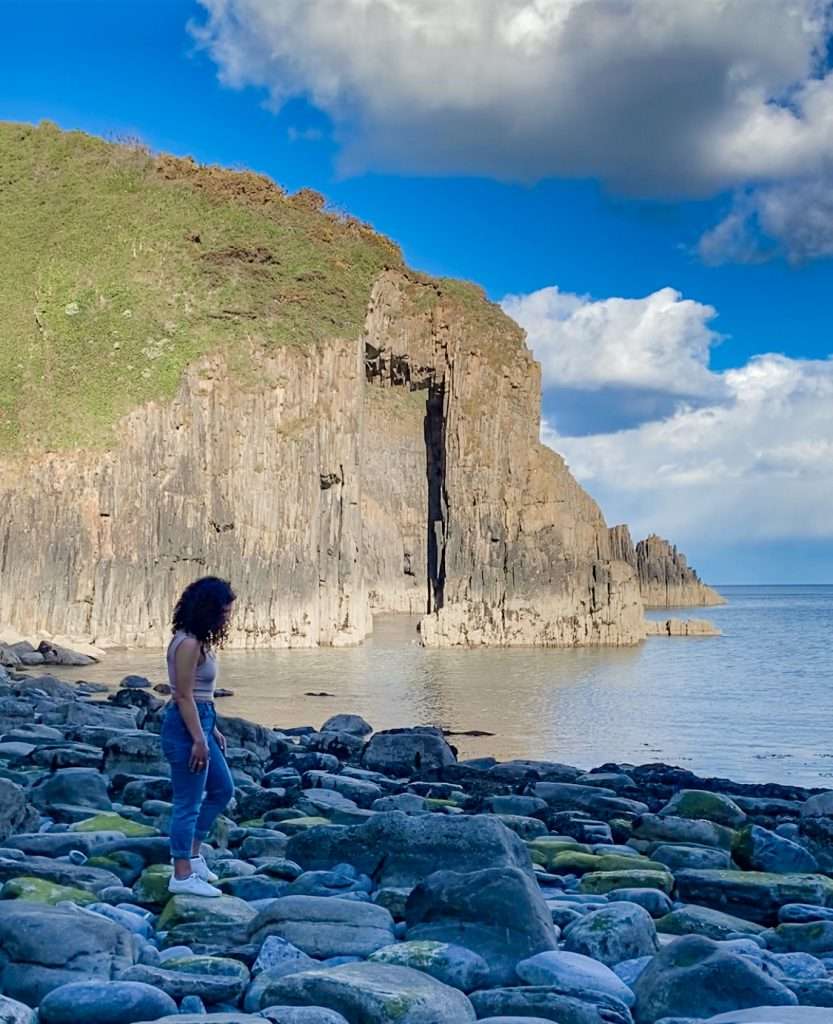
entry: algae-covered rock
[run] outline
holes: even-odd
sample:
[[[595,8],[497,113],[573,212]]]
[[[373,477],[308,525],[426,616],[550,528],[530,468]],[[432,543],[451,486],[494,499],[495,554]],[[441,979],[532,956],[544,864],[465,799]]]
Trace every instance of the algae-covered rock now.
[[[159,930],[164,930],[187,924],[204,923],[208,929],[215,924],[231,924],[246,925],[257,916],[257,911],[243,900],[228,896],[210,898],[186,895],[175,895],[168,900],[157,924]]]
[[[665,865],[640,855],[608,854],[601,855],[577,851],[565,850],[552,857],[547,865],[549,871],[556,874],[577,874],[582,875],[587,873],[629,871],[637,870],[665,872]]]
[[[426,940],[422,941],[407,941],[379,949],[369,957],[369,962],[397,965],[419,970],[456,989],[468,993],[485,986],[488,981],[489,967],[480,955],[464,947],[450,943]]]
[[[719,944],[701,936],[687,936],[675,940],[659,952],[640,975],[633,986],[636,997],[634,1016],[637,1024],[653,1024],[664,1017],[698,1017],[753,1006],[795,1006],[798,998],[787,987],[768,975],[749,959],[722,948]]]
[[[830,956],[833,952],[833,921],[815,921],[813,922],[780,924],[773,930],[766,933],[767,945],[773,951],[779,953],[799,952],[812,954],[816,956]]]
[[[250,940],[260,944],[267,936],[276,935],[285,939],[307,954],[321,959],[334,956],[351,955],[365,957],[394,941],[394,925],[392,917],[384,908],[371,903],[358,902],[334,897],[298,895],[276,899],[263,909],[250,924]]]
[[[263,993],[261,1006],[283,1004],[325,1007],[341,1013],[349,1020],[366,1024],[464,1024],[475,1021],[475,1013],[469,1000],[464,994],[419,971],[406,967],[366,962],[341,965],[330,969],[316,969],[286,976],[278,980]]]
[[[750,935],[760,934],[764,930],[762,926],[711,908],[689,905],[673,911],[656,921],[657,932],[679,936],[691,934],[701,935],[716,941],[723,940],[733,935],[743,934]]]
[[[660,816],[669,816],[689,819],[710,821],[731,828],[737,828],[746,822],[747,815],[729,796],[704,790],[681,790],[659,811]]]
[[[639,820],[632,832],[632,838],[650,843],[675,843],[716,847],[731,851],[735,831],[711,821],[701,820],[691,820],[678,816],[645,814]]]
[[[165,904],[169,898],[168,886],[173,870],[171,864],[154,864],[143,870],[134,885],[133,890],[136,900],[141,904]]]
[[[62,901],[70,901],[81,905],[95,902],[97,898],[93,893],[74,887],[61,885],[42,879],[31,877],[23,876],[6,881],[2,889],[2,898],[54,905]]]
[[[798,903],[833,906],[833,880],[825,876],[813,874],[778,874],[759,872],[708,870],[686,870],[678,873],[676,879],[679,898],[683,901],[720,910],[762,924],[777,924],[779,908],[787,904]]]
[[[659,947],[655,925],[649,913],[637,904],[623,903],[611,904],[589,913],[567,927],[564,933],[564,948],[568,951],[590,957],[610,967],[623,961],[654,954]]]
[[[243,993],[249,981],[249,969],[239,961],[223,957],[194,956],[190,957],[170,957],[160,966],[136,965],[121,974],[121,978],[154,985],[178,1001],[189,995],[196,995],[208,1004],[237,1001]]]
[[[104,813],[73,823],[70,827],[70,831],[79,832],[87,832],[110,831],[121,833],[129,837],[154,836],[160,834],[158,830],[150,826],[133,821],[115,813]]]
[[[671,893],[674,887],[674,877],[664,869],[658,870],[623,870],[599,872],[592,872],[583,876],[580,885],[580,892],[589,895],[602,895],[614,890],[622,888],[636,888],[657,889],[667,894]]]

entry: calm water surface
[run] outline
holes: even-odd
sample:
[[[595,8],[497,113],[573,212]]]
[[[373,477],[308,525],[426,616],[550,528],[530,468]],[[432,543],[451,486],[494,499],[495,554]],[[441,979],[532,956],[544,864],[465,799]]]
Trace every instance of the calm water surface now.
[[[302,651],[224,652],[221,656],[221,683],[236,692],[219,703],[222,710],[274,726],[319,725],[334,712],[356,712],[379,728],[431,723],[456,731],[483,730],[494,736],[453,738],[461,757],[491,754],[499,758],[528,757],[554,759],[588,768],[609,760],[636,763],[659,760],[744,781],[778,781],[833,787],[833,712],[829,706],[833,680],[830,640],[833,623],[833,586],[720,587],[730,603],[724,607],[677,614],[710,617],[725,632],[721,638],[653,638],[635,649],[425,651],[413,642],[415,620],[402,617],[377,618],[375,635],[361,648]],[[156,682],[165,679],[164,656],[158,652],[115,652],[91,669],[62,670],[61,675],[115,682],[128,672],[140,672]]]

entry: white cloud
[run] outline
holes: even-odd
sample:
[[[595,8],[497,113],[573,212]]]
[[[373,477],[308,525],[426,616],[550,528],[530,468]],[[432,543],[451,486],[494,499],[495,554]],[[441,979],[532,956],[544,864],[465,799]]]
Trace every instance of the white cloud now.
[[[638,389],[680,396],[717,398],[724,392],[722,380],[708,369],[710,348],[721,338],[709,325],[717,313],[713,307],[685,298],[669,286],[641,299],[612,298],[596,301],[550,287],[525,295],[509,295],[502,300],[502,308],[527,331],[528,343],[541,364],[544,387],[575,388],[584,390],[615,389]]]
[[[755,189],[736,197],[732,208],[723,220],[700,238],[699,253],[705,262],[715,265],[730,262],[757,262],[783,254],[790,262],[797,263],[833,256],[833,176],[788,181]]]
[[[642,424],[634,429],[579,438],[559,436],[548,424],[543,439],[566,457],[574,472],[601,503],[610,521],[628,521],[638,536],[655,529],[684,544],[694,541],[727,544],[790,538],[833,538],[833,414],[833,358],[825,361],[796,360],[777,355],[761,355],[739,369],[719,374],[730,396],[726,402],[697,409],[681,408],[666,419]]]
[[[531,180],[551,176],[596,176],[622,189],[652,195],[709,193],[723,188],[828,172],[833,164],[833,74],[823,78],[823,56],[830,18],[827,0],[417,0],[200,0],[207,17],[192,29],[217,62],[223,82],[233,86],[264,86],[277,108],[293,96],[304,95],[331,118],[342,145],[342,168],[349,173],[369,169],[488,175],[510,180]]]

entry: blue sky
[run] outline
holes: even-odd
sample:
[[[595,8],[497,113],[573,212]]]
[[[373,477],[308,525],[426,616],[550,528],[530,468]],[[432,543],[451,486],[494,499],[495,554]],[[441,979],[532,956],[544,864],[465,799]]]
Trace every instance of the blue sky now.
[[[474,279],[498,302],[509,294],[545,372],[545,437],[565,455],[610,519],[673,534],[705,575],[716,582],[833,581],[833,526],[829,522],[833,436],[819,411],[829,396],[830,298],[833,293],[833,149],[813,120],[820,99],[795,91],[828,79],[817,52],[827,30],[780,24],[779,4],[761,0],[762,27],[751,56],[745,23],[698,24],[697,46],[674,56],[675,66],[692,67],[693,85],[639,51],[624,60],[612,93],[595,87],[612,62],[599,53],[600,70],[567,48],[599,25],[540,25],[524,0],[483,0],[483,6],[515,18],[497,34],[492,23],[459,28],[452,0],[430,21],[431,1],[390,25],[380,5],[371,31],[345,0],[345,33],[358,32],[350,50],[341,51],[314,15],[328,0],[283,0],[135,0],[5,0],[0,13],[0,119],[51,121],[107,136],[137,135],[154,148],[266,172],[290,190],[309,185],[399,242],[410,264],[427,272]],[[729,111],[699,103],[698,77],[720,75],[708,32],[727,50],[737,29],[736,67],[752,66],[773,95],[788,83],[804,136],[777,150],[779,125],[738,153],[722,126],[751,103],[745,93]],[[433,34],[441,41],[427,57],[444,61],[416,87],[408,60]],[[582,91],[573,109],[547,78],[554,66]],[[475,101],[461,93],[454,63],[477,84]],[[693,441],[672,466],[663,456],[683,434]],[[634,19],[654,16],[650,0],[628,0]],[[523,113],[536,108],[529,80],[540,79],[541,123]],[[488,67],[507,60],[506,81],[492,81]],[[528,66],[510,64],[521,36]],[[209,26],[200,46],[187,25]],[[624,344],[627,367],[609,371]],[[649,368],[661,345],[663,372]],[[655,322],[663,324],[657,340],[644,337]],[[750,390],[766,377],[766,400]],[[291,36],[277,9],[294,16]],[[786,357],[785,363],[760,361],[763,353]],[[790,164],[789,149],[800,151],[801,166]],[[593,364],[578,365],[589,345]]]

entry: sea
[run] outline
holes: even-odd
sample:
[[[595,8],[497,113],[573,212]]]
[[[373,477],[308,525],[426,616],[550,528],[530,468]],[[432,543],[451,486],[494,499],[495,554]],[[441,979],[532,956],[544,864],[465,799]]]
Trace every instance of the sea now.
[[[485,756],[555,760],[588,769],[607,762],[638,764],[661,761],[697,772],[747,782],[776,782],[833,788],[833,661],[833,586],[719,586],[728,603],[718,608],[649,613],[651,617],[707,617],[722,630],[722,637],[652,638],[635,648],[426,650],[416,643],[416,619],[403,616],[379,616],[372,637],[361,647],[291,651],[222,651],[220,684],[235,693],[218,701],[222,714],[243,716],[273,727],[320,726],[332,713],[349,712],[363,715],[376,729],[431,724],[446,729],[461,758]],[[155,683],[166,679],[163,651],[113,651],[95,667],[57,670],[61,676],[116,683],[127,673],[143,674]]]

